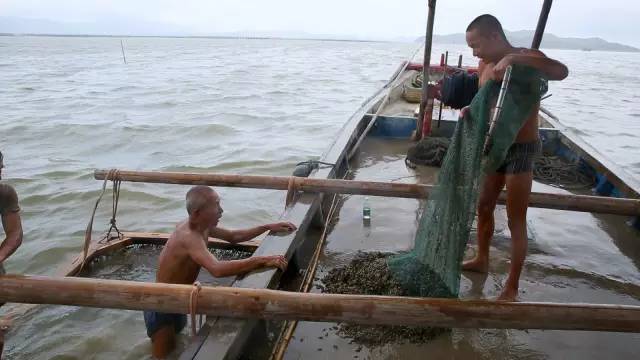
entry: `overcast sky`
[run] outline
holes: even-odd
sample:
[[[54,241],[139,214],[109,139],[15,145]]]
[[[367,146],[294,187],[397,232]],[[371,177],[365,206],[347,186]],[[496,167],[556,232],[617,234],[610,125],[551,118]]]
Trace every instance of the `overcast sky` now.
[[[328,34],[387,39],[401,37],[415,37],[423,35],[426,22],[426,0],[182,0],[0,0],[0,16],[24,17],[46,19],[63,22],[120,22],[124,19],[131,22],[148,22],[174,25],[193,33],[208,34],[223,32],[246,31],[304,32],[312,34]],[[601,37],[607,40],[640,47],[640,28],[637,24],[640,18],[640,2],[633,0],[555,0],[552,9],[546,30],[559,36],[590,37]],[[496,15],[507,30],[534,29],[543,0],[439,0],[437,5],[435,32],[439,34],[463,32],[470,21],[479,14],[488,13]]]

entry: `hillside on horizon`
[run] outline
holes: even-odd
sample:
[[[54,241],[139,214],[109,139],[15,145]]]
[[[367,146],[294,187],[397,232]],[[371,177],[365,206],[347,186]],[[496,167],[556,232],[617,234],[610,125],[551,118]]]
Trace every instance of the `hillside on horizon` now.
[[[614,42],[610,42],[598,37],[582,38],[557,36],[551,33],[544,33],[540,48],[558,49],[581,50],[620,51],[618,52],[640,52],[640,49],[630,46]],[[514,46],[523,47],[528,47],[531,45],[535,31],[529,30],[509,31],[505,30],[508,39]],[[434,43],[462,44],[466,44],[465,33],[456,33],[445,35],[434,35]],[[417,39],[416,41],[424,41],[424,36]]]

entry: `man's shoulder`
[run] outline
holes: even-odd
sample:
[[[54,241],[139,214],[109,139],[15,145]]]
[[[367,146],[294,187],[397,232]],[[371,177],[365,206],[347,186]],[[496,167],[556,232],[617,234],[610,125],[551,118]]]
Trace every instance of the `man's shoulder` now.
[[[13,186],[9,184],[1,182],[0,183],[0,196],[12,195],[16,195],[17,196],[16,192]]]
[[[546,57],[546,55],[541,51],[537,49],[528,48],[522,47],[517,47],[519,48],[514,48],[514,54],[526,55],[533,56]]]
[[[196,241],[201,241],[202,235],[190,229],[188,225],[184,222],[179,224],[178,224],[173,232],[170,237],[170,240],[173,239],[173,241],[187,244]]]
[[[0,183],[0,213],[5,214],[3,213],[10,212],[16,212],[20,210],[18,203],[18,198],[17,194],[15,190],[11,185],[4,183]]]

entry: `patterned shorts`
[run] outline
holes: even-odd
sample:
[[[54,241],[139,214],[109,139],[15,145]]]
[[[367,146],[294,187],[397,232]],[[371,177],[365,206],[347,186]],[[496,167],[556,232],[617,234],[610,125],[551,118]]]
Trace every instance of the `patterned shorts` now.
[[[542,153],[542,145],[540,141],[538,141],[527,143],[514,143],[509,149],[506,157],[503,163],[496,171],[497,173],[508,174],[513,174],[524,173],[533,171],[534,163],[535,159]]]

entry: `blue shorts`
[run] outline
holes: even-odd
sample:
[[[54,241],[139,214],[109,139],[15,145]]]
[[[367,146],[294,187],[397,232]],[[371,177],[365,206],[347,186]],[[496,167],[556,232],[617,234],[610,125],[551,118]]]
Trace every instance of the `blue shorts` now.
[[[150,337],[162,327],[169,325],[173,325],[175,333],[179,333],[187,324],[187,316],[184,314],[178,314],[166,313],[151,311],[144,311],[144,319],[147,331],[147,335]]]

